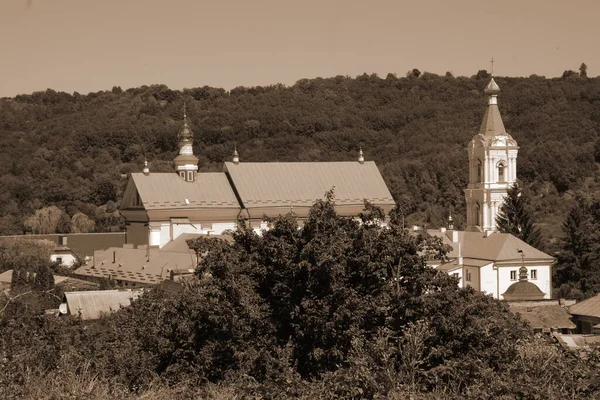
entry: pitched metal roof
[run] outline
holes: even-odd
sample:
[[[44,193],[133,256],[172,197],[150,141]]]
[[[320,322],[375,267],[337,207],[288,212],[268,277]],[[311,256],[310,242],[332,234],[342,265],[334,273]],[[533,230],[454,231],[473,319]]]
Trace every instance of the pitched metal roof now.
[[[167,209],[206,208],[239,208],[239,204],[225,174],[221,172],[213,173],[198,173],[194,182],[186,182],[175,173],[151,173],[147,175],[140,173],[132,173],[131,176],[146,210]]]
[[[578,303],[567,308],[571,315],[578,315],[595,317],[600,318],[600,294],[593,297]]]
[[[71,315],[77,315],[81,312],[81,318],[85,320],[88,319],[97,319],[104,313],[108,313],[116,311],[123,307],[129,306],[132,300],[136,299],[142,292],[138,290],[105,290],[101,291],[66,292],[65,295],[68,310]]]
[[[356,162],[277,162],[255,163],[240,163],[226,162],[225,167],[245,208],[276,206],[305,205],[309,206],[319,199],[323,199],[326,192],[335,188],[335,203],[341,205],[363,205],[365,198],[376,205],[395,205],[394,201],[375,163],[371,161],[363,164]]]
[[[459,231],[459,240],[462,245],[461,249],[463,257],[496,261],[522,261],[521,254],[519,250],[523,251],[525,261],[531,261],[536,260],[552,262],[554,259],[549,255],[529,245],[511,234],[498,233],[494,233],[488,236],[480,232],[471,232]]]

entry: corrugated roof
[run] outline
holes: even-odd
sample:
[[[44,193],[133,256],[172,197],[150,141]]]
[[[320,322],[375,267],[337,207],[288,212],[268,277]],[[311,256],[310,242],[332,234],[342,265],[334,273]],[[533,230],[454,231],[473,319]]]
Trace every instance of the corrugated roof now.
[[[198,207],[205,208],[239,208],[239,204],[225,174],[221,172],[214,173],[198,173],[194,182],[186,182],[174,173],[151,173],[147,175],[140,173],[132,173],[131,176],[146,210],[165,209],[182,209]]]
[[[231,162],[225,162],[225,169],[229,174],[245,208],[276,206],[305,205],[309,206],[319,199],[323,199],[326,192],[335,187],[335,203],[341,205],[363,205],[365,198],[376,205],[395,205],[394,201],[375,163],[371,161],[363,164],[356,162],[287,162],[243,163],[235,164]]]
[[[600,294],[593,297],[578,303],[569,307],[568,308],[569,313],[573,315],[578,315],[595,317],[600,318]]]
[[[521,303],[517,304],[509,303],[510,310],[514,313],[520,314],[524,320],[528,321],[533,328],[542,329],[546,328],[563,329],[575,329],[576,325],[570,320],[570,315],[564,308],[557,304],[537,306],[528,306]]]
[[[104,313],[108,313],[116,311],[123,307],[129,306],[132,300],[136,299],[142,292],[138,290],[106,290],[102,291],[65,292],[65,296],[68,309],[71,315],[77,315],[81,312],[81,318],[85,320],[90,319],[97,319]]]

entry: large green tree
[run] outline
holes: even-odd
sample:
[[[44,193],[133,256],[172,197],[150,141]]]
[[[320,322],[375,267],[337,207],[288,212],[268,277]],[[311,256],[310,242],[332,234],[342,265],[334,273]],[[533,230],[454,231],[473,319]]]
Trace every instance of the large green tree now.
[[[515,182],[507,191],[507,193],[496,217],[496,227],[502,233],[508,233],[515,236],[534,247],[538,247],[540,244],[541,236],[539,228],[535,226],[531,212],[527,200],[523,194],[522,188]]]
[[[586,297],[600,292],[600,200],[590,195],[578,194],[572,207],[563,223],[564,238],[561,250],[557,254],[557,262],[554,268],[555,277],[554,282],[557,287],[564,285],[563,290],[570,287],[581,291]]]

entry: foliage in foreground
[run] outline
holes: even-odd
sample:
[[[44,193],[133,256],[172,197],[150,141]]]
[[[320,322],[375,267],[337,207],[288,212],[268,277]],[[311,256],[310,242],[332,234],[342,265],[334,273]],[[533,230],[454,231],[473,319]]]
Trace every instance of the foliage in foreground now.
[[[537,337],[502,303],[469,289],[458,289],[455,279],[426,267],[426,257],[445,257],[440,241],[425,235],[414,235],[401,228],[393,212],[388,228],[380,228],[381,211],[368,205],[359,222],[336,215],[331,193],[327,200],[316,202],[302,228],[294,219],[282,218],[271,221],[271,229],[260,236],[242,227],[234,236],[234,246],[217,240],[195,239],[188,244],[203,256],[197,268],[197,277],[176,294],[153,290],[119,312],[96,322],[84,322],[75,318],[57,319],[23,313],[0,319],[0,398],[62,398],[73,397],[118,398],[302,398],[437,398],[580,398],[597,396],[593,370],[598,360],[593,353],[584,361],[563,352],[560,348]]]

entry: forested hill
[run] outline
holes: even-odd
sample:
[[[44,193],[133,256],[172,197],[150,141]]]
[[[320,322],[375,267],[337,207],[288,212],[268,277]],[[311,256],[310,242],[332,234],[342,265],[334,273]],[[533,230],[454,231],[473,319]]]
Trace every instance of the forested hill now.
[[[201,172],[219,170],[223,162],[230,159],[236,143],[243,161],[309,161],[354,160],[361,144],[367,159],[376,161],[395,198],[407,208],[409,223],[422,223],[437,227],[443,223],[451,206],[459,226],[463,223],[464,207],[463,192],[467,179],[467,143],[478,131],[486,106],[486,96],[482,93],[490,77],[482,71],[472,78],[443,76],[427,73],[399,78],[391,74],[384,79],[374,75],[301,80],[291,87],[280,85],[226,90],[207,87],[174,91],[163,85],[145,86],[124,91],[119,88],[87,95],[62,93],[50,90],[0,100],[0,234],[22,233],[24,220],[36,210],[49,205],[56,205],[71,216],[80,211],[96,221],[96,230],[114,229],[116,223],[114,211],[125,182],[124,173],[141,170],[145,155],[154,171],[171,170],[170,162],[176,154],[176,135],[181,126],[183,102],[187,103],[188,117],[195,135],[195,151],[199,155]],[[499,105],[507,131],[520,143],[518,174],[529,189],[546,235],[556,235],[565,209],[565,192],[592,186],[596,175],[596,161],[600,161],[600,79],[575,76],[547,80],[543,77],[516,78],[496,77],[500,88]],[[69,229],[67,222],[60,229]]]

